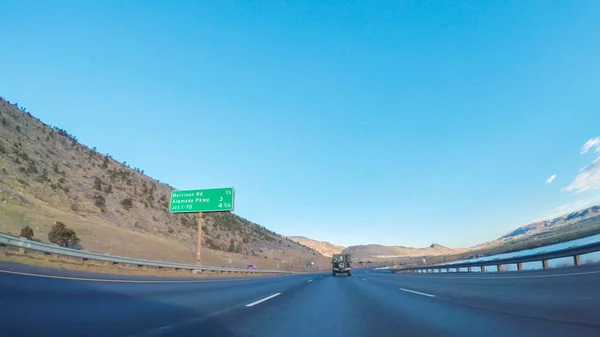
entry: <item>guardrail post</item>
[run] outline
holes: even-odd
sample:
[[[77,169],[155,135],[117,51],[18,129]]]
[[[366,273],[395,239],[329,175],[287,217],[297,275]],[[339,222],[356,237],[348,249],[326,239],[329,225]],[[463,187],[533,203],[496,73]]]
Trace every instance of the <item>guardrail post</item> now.
[[[467,269],[468,273],[469,272],[473,271],[471,270],[471,266],[468,266]]]
[[[21,246],[18,250],[18,254],[22,254],[21,255],[25,254],[25,249],[22,247]]]
[[[450,272],[450,268],[446,268],[446,273],[449,273]]]
[[[522,263],[517,263],[517,269],[518,271],[522,271]]]
[[[543,269],[547,269],[548,267],[548,260],[542,260],[542,263]]]
[[[579,266],[581,264],[580,257],[579,255],[574,255],[573,257],[574,261],[574,265],[577,266]]]
[[[502,265],[497,265],[497,272],[501,272],[502,270]]]
[[[485,271],[485,266],[480,266],[480,270],[481,272],[485,272],[486,270]]]
[[[441,273],[441,268],[438,268],[438,273]]]

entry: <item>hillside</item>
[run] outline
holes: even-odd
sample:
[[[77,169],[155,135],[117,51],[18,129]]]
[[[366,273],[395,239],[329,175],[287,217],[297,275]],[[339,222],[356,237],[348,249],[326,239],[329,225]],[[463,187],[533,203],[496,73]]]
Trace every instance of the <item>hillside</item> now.
[[[192,214],[170,214],[168,210],[170,194],[174,188],[145,175],[143,170],[114,160],[110,154],[102,154],[80,143],[74,135],[58,127],[50,127],[15,105],[0,98],[0,231],[18,234],[23,225],[34,227],[35,237],[47,242],[47,234],[54,221],[60,221],[76,230],[84,249],[134,257],[185,262],[194,262],[196,242],[197,218]],[[328,260],[313,250],[236,215],[228,213],[209,213],[204,218],[203,239],[205,249],[203,264],[226,265],[230,256],[234,265],[256,264],[261,268],[300,268],[307,263],[314,262],[328,268]]]
[[[590,218],[600,218],[600,206],[594,206],[574,212],[549,220],[535,222],[525,226],[520,227],[513,231],[499,238],[500,239],[516,239],[525,236],[532,235],[555,230]]]
[[[319,241],[311,239],[301,236],[291,236],[293,237],[288,237],[289,239],[297,242],[305,246],[309,247],[313,249],[322,255],[327,257],[331,257],[335,254],[339,253],[343,251],[344,247],[335,245],[331,243],[323,241]]]
[[[562,234],[567,232],[571,232],[575,230],[590,229],[600,224],[600,206],[594,206],[580,210],[549,220],[534,222],[516,229],[506,234],[495,240],[483,243],[476,247],[495,246],[535,237],[546,237],[557,234]]]

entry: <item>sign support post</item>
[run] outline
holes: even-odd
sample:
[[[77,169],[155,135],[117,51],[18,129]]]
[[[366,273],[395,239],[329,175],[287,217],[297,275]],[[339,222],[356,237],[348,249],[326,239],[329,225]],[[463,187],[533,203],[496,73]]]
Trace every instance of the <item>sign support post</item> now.
[[[234,211],[234,190],[231,186],[230,188],[218,188],[198,190],[175,190],[171,192],[171,197],[169,209],[171,213],[198,213],[198,237],[196,262],[199,266],[201,264],[202,234],[203,228],[203,213],[208,212],[230,212]]]
[[[197,256],[196,263],[201,266],[201,258],[202,238],[202,222],[203,213],[199,211],[198,216],[198,235],[197,252]]]

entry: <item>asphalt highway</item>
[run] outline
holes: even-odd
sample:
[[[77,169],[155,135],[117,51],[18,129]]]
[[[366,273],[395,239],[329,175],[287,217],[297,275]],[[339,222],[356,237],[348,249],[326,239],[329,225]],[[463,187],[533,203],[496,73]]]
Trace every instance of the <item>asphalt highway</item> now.
[[[133,337],[160,336],[270,337],[371,336],[381,337],[394,336],[567,336],[571,337],[600,336],[600,266],[587,266],[543,271],[472,274],[394,274],[356,269],[352,277],[340,276],[333,277],[328,273],[256,278],[220,279],[127,277],[69,272],[0,263],[0,336],[13,337],[28,336],[129,336]]]

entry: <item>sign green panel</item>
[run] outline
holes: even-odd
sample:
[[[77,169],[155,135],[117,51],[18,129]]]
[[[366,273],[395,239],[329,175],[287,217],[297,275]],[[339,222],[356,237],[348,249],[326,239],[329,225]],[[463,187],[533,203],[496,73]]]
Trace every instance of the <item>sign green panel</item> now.
[[[234,188],[217,188],[215,189],[193,190],[180,190],[172,191],[170,202],[170,213],[176,213],[205,212],[233,211],[234,207]]]

